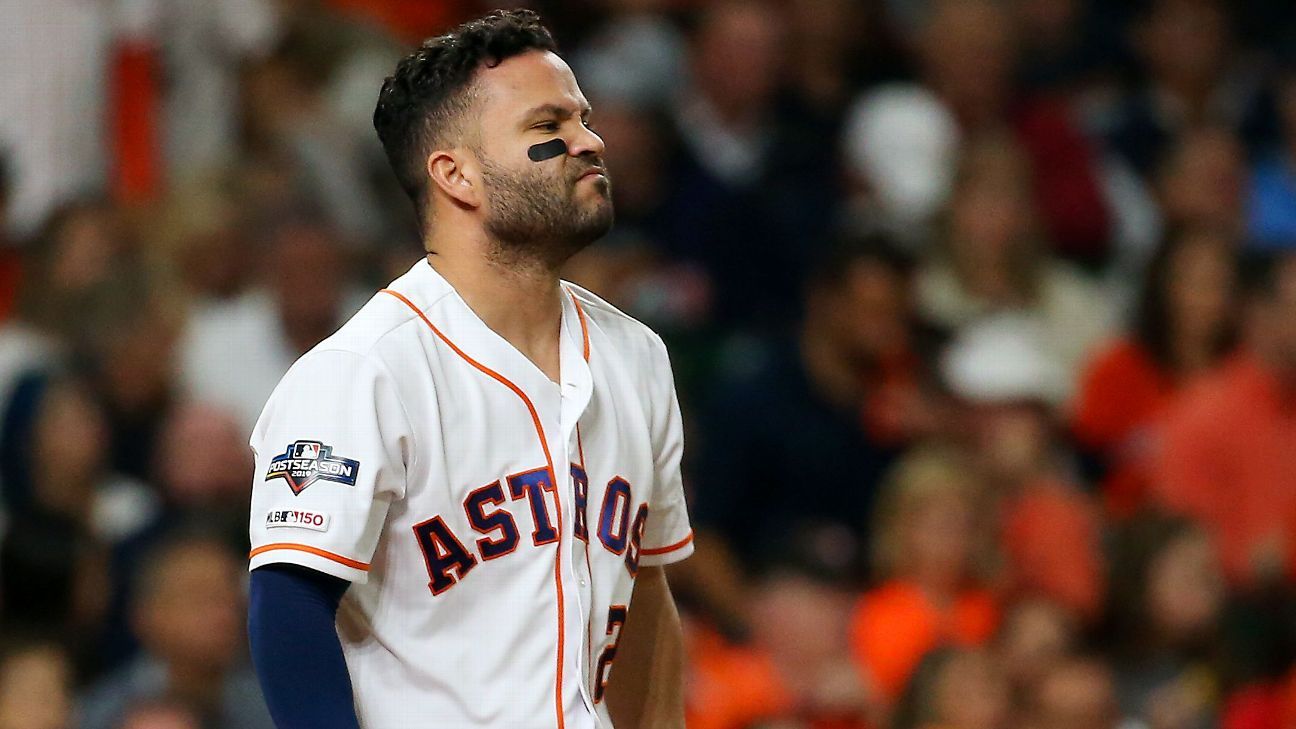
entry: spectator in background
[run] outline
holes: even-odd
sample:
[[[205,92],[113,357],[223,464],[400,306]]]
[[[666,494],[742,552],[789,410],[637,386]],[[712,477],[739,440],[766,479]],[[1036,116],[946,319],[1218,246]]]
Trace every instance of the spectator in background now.
[[[138,265],[137,247],[120,211],[105,199],[87,198],[65,204],[51,214],[30,247],[18,304],[18,316],[37,333],[46,337],[65,349],[80,344],[86,333],[84,315],[98,304],[96,300],[108,289],[125,281],[136,282],[145,275]]]
[[[945,648],[930,652],[923,660],[908,687],[905,696],[891,724],[896,729],[1007,729],[1010,725],[1010,709],[1008,685],[1001,668],[991,654],[985,650]]]
[[[925,251],[937,234],[938,219],[944,211],[953,186],[960,135],[957,123],[948,109],[931,91],[914,84],[891,84],[876,89],[860,98],[848,112],[844,128],[843,149],[850,192],[849,209],[850,223],[856,227],[877,227],[891,232],[906,249],[915,253]]]
[[[0,429],[0,445],[4,458],[0,460],[0,485],[6,504],[14,502],[13,493],[29,489],[21,472],[26,468],[25,437],[28,432],[22,423],[29,423],[47,374],[64,365],[86,336],[86,313],[96,310],[105,292],[119,280],[134,278],[137,272],[131,263],[133,256],[118,213],[104,201],[72,202],[53,214],[39,238],[23,253],[21,279],[16,285],[14,316],[0,325]],[[20,481],[12,486],[4,483],[11,477]]]
[[[152,209],[149,229],[142,232],[145,244],[166,258],[191,305],[202,306],[212,302],[231,300],[244,291],[255,273],[253,241],[244,228],[250,225],[247,202],[232,192],[203,185],[191,185],[177,190]],[[251,196],[254,191],[242,190]]]
[[[390,185],[392,179],[376,174],[383,162],[382,151],[369,129],[370,114],[356,114],[361,106],[372,107],[372,88],[392,62],[382,38],[372,38],[374,28],[346,20],[314,0],[280,4],[289,11],[283,20],[283,32],[274,51],[244,68],[240,102],[244,125],[245,159],[251,167],[279,177],[280,188],[267,200],[251,200],[271,216],[280,213],[285,202],[314,209],[316,217],[344,235],[355,246],[374,246],[388,238],[403,242],[408,231],[392,222],[411,223],[408,216],[387,210],[380,192],[393,192],[373,183],[378,179]],[[370,90],[360,100],[357,85]],[[373,58],[365,58],[375,44]],[[274,198],[286,194],[288,200]]]
[[[355,302],[348,300],[347,256],[335,234],[326,227],[300,219],[289,219],[272,230],[264,258],[260,263],[259,286],[228,302],[214,302],[193,311],[179,346],[180,385],[191,399],[220,407],[236,418],[244,432],[250,433],[268,396],[295,359],[333,332],[353,309]]]
[[[0,442],[7,457],[0,471],[5,478],[4,506],[17,517],[56,516],[78,524],[84,531],[108,544],[130,537],[152,514],[150,497],[144,483],[112,473],[109,467],[110,434],[104,408],[94,397],[84,382],[70,376],[31,375],[19,384],[20,399],[8,415]]]
[[[69,378],[31,385],[34,390],[29,423],[8,422],[13,428],[26,431],[23,436],[7,435],[6,446],[13,446],[16,439],[23,447],[9,449],[18,457],[4,460],[8,522],[0,547],[0,592],[3,596],[3,625],[11,629],[35,629],[64,635],[77,650],[79,669],[93,669],[99,665],[95,641],[108,596],[107,544],[126,537],[148,513],[149,495],[140,484],[115,482],[106,468],[109,436],[103,412],[83,384]]]
[[[240,589],[240,562],[221,541],[200,535],[178,536],[159,546],[153,554],[140,561],[132,615],[134,628],[145,651],[144,655],[100,681],[82,697],[80,729],[112,729],[135,702],[168,696],[181,698],[199,710],[204,725],[216,729],[274,729],[254,675],[242,661],[243,625]]]
[[[1097,511],[1066,472],[1067,454],[1055,410],[1065,387],[1063,371],[1049,358],[1038,329],[1028,318],[1001,317],[965,329],[944,354],[942,365],[946,383],[966,408],[961,429],[994,491],[1000,546],[1006,561],[1009,596],[1045,596],[1070,610],[1075,617],[1085,622],[1098,617],[1104,592],[1104,579]]]
[[[784,50],[783,22],[775,7],[762,2],[728,2],[704,10],[691,39],[691,86],[683,91],[675,111],[685,144],[701,171],[719,185],[737,187],[756,183],[765,172],[774,139],[774,103],[780,80],[778,74]]]
[[[1025,726],[1031,729],[1116,729],[1121,718],[1117,704],[1111,670],[1098,659],[1076,658],[1055,666],[1041,678],[1036,696],[1029,709]]]
[[[795,341],[777,341],[759,354],[753,353],[722,383],[702,419],[705,440],[695,469],[693,515],[699,530],[700,558],[681,564],[681,575],[694,589],[707,589],[706,603],[724,619],[740,622],[746,603],[733,575],[757,576],[808,534],[833,535],[835,560],[853,563],[867,542],[877,484],[899,446],[939,428],[941,406],[933,395],[909,296],[908,264],[877,239],[843,246],[822,260],[806,287],[807,314]]]
[[[51,217],[29,260],[19,301],[19,323],[7,329],[0,343],[32,348],[13,371],[16,376],[48,371],[74,360],[83,369],[108,418],[110,465],[114,471],[144,481],[149,476],[153,430],[171,398],[171,344],[175,323],[173,302],[165,302],[166,279],[142,264],[137,242],[120,211],[104,201],[91,200],[70,204]]]
[[[1219,124],[1230,130],[1240,129],[1258,88],[1254,79],[1245,78],[1235,64],[1231,20],[1219,0],[1151,0],[1144,4],[1133,25],[1132,41],[1140,62],[1140,77],[1117,107],[1111,127],[1106,133],[1108,144],[1142,176],[1150,179],[1179,136],[1191,128],[1205,124]]]
[[[918,446],[897,463],[889,475],[879,498],[871,553],[875,561],[874,574],[880,585],[864,593],[855,604],[851,621],[851,644],[861,671],[889,704],[895,702],[925,654],[945,644],[981,646],[994,635],[999,613],[997,601],[986,587],[984,571],[990,567],[978,544],[985,493],[972,464],[954,451]]]
[[[149,556],[158,543],[178,524],[201,523],[214,538],[222,540],[232,553],[240,554],[248,551],[248,488],[253,478],[253,455],[247,446],[248,436],[237,421],[217,407],[193,402],[176,405],[161,427],[152,482],[157,490],[134,513],[140,527],[127,538],[113,543],[110,598],[98,650],[106,665],[112,667],[133,656],[139,647],[131,628],[130,607],[137,582],[132,580],[136,565]]]
[[[797,110],[818,117],[820,122],[831,128],[839,118],[855,87],[856,77],[867,71],[858,67],[861,61],[875,59],[876,48],[870,46],[870,42],[879,40],[875,19],[869,16],[864,4],[843,0],[792,0],[787,8],[788,38],[785,85],[793,97],[792,102]]]
[[[1085,91],[1085,87],[1100,80],[1099,76],[1108,71],[1117,49],[1113,38],[1099,32],[1099,22],[1095,21],[1093,3],[1085,0],[1015,0],[1011,4],[1022,43],[1022,61],[1020,65],[1023,84],[1033,92],[1072,94]]]
[[[915,40],[921,80],[948,106],[968,139],[997,134],[1009,134],[1027,157],[1025,194],[1040,213],[1040,227],[1053,250],[1078,260],[1097,262],[1105,259],[1110,231],[1109,212],[1097,180],[1096,151],[1072,124],[1070,110],[1063,99],[1024,94],[1015,85],[1022,44],[1008,10],[992,0],[933,0]]]
[[[199,717],[184,704],[172,701],[155,700],[142,703],[130,708],[120,723],[112,729],[203,729]]]
[[[685,633],[686,677],[686,726],[692,729],[744,729],[762,722],[775,720],[791,711],[793,702],[776,667],[765,650],[751,643],[738,644],[727,640],[707,624],[686,612],[681,613]]]
[[[247,435],[230,415],[216,407],[199,403],[187,403],[176,407],[162,428],[155,482],[160,487],[167,515],[161,521],[175,523],[197,517],[215,533],[225,536],[232,550],[241,551],[247,547],[248,498],[247,489],[253,478],[253,455],[247,445]]]
[[[752,641],[734,645],[704,623],[686,616],[687,693],[686,724],[691,729],[747,729],[754,726],[802,726],[838,729],[869,729],[880,726],[881,709],[870,686],[851,663],[844,646],[849,595],[830,565],[793,562],[813,555],[800,555],[787,563],[767,581],[753,609]]]
[[[681,143],[669,170],[670,195],[664,204],[664,220],[670,224],[662,242],[673,256],[701,267],[714,283],[714,320],[723,326],[748,328],[764,333],[779,331],[798,315],[797,285],[805,273],[807,260],[827,245],[838,202],[835,134],[823,131],[807,115],[779,114],[781,71],[786,49],[785,24],[777,6],[761,0],[733,0],[704,7],[690,38],[689,80],[672,107],[675,131]]]
[[[1110,603],[1114,622],[1111,651],[1118,669],[1118,692],[1123,715],[1139,719],[1150,727],[1170,729],[1206,729],[1217,726],[1217,704],[1224,687],[1221,624],[1225,599],[1224,584],[1215,548],[1204,531],[1186,520],[1161,517],[1146,517],[1128,524],[1119,534],[1112,552],[1112,591]]]
[[[1266,150],[1251,171],[1248,202],[1248,229],[1250,242],[1263,248],[1288,248],[1296,245],[1296,52],[1288,51],[1284,56],[1276,84],[1276,97],[1280,133],[1278,143],[1274,148]]]
[[[752,590],[751,625],[752,642],[767,659],[774,679],[769,690],[784,702],[770,718],[797,720],[816,727],[820,721],[841,729],[866,729],[878,712],[875,684],[853,663],[846,641],[851,593],[848,576],[842,572],[842,564],[830,551],[843,546],[812,532],[790,548],[797,550],[759,579]]]
[[[651,109],[666,109],[685,80],[686,42],[679,29],[664,16],[668,3],[655,0],[623,0],[609,3],[609,17],[590,32],[584,43],[572,56],[572,67],[582,82],[583,90],[592,98]]]
[[[1244,151],[1235,135],[1222,126],[1201,126],[1187,129],[1168,144],[1164,161],[1158,170],[1157,185],[1165,228],[1169,230],[1204,228],[1217,230],[1227,235],[1241,238],[1245,232],[1245,184]]]
[[[110,45],[115,28],[112,4],[74,0],[11,0],[0,7],[0,27],[8,30],[0,50],[0,98],[7,100],[0,108],[0,148],[4,149],[15,180],[5,214],[11,236],[23,241],[38,231],[50,213],[70,200],[102,190],[106,179],[108,158],[106,125],[98,122],[107,119],[109,103],[106,97]]]
[[[1080,448],[1092,461],[1101,480],[1101,489],[1106,512],[1117,518],[1127,518],[1146,505],[1160,441],[1160,421],[1177,396],[1220,363],[1234,344],[1237,322],[1235,287],[1235,241],[1227,235],[1204,228],[1181,230],[1160,247],[1148,267],[1130,332],[1095,353],[1082,372],[1071,428]]]
[[[73,674],[71,662],[63,648],[56,642],[32,638],[14,638],[0,652],[0,729],[72,729],[72,684]]]
[[[918,304],[925,320],[949,333],[996,312],[1022,312],[1036,320],[1047,338],[1048,357],[1061,364],[1067,384],[1092,346],[1107,335],[1113,318],[1098,289],[1077,270],[1048,256],[1040,237],[1031,189],[1029,159],[1009,136],[991,135],[971,139],[964,146],[944,239],[920,272],[917,283]]]
[[[147,0],[132,4],[119,40],[125,52],[137,53],[155,64],[153,73],[164,74],[165,81],[138,76],[125,79],[133,86],[118,91],[129,96],[141,113],[160,115],[162,137],[158,141],[167,179],[171,184],[185,184],[234,162],[238,151],[238,107],[229,101],[237,97],[240,67],[270,52],[279,32],[276,4],[273,0],[205,0],[201,2],[163,2]]]
[[[1069,657],[1080,642],[1078,625],[1068,610],[1054,602],[1038,598],[1028,598],[1016,602],[1007,608],[993,646],[1010,684],[1015,705],[1022,705],[1037,692],[1039,682],[1051,668]]]
[[[88,359],[92,383],[98,398],[106,408],[111,436],[111,463],[114,469],[128,476],[147,481],[153,468],[160,429],[176,398],[176,342],[182,322],[175,300],[156,283],[113,282],[95,302],[96,306],[82,315],[85,334],[80,344]]]
[[[1183,396],[1166,419],[1165,441],[1155,474],[1156,496],[1166,508],[1200,522],[1217,542],[1229,580],[1238,585],[1290,584],[1296,564],[1296,447],[1296,417],[1291,406],[1296,390],[1296,254],[1286,253],[1256,261],[1243,271],[1246,297],[1244,325],[1238,355]]]

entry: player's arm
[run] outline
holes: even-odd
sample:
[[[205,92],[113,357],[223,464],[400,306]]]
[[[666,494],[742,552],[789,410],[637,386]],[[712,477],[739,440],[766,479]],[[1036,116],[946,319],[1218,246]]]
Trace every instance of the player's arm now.
[[[275,563],[256,568],[251,575],[248,628],[251,654],[267,705],[278,729],[359,729],[350,679],[335,625],[336,611],[350,582],[297,565]]]
[[[684,729],[683,670],[683,641],[680,619],[662,567],[643,567],[636,580],[628,616],[618,639],[617,660],[608,680],[605,699],[613,724],[620,729]]]
[[[393,379],[382,361],[357,352],[319,349],[301,358],[274,390],[250,440],[257,459],[251,498],[249,635],[255,667],[278,729],[358,729],[350,680],[335,624],[338,607],[349,584],[365,584],[390,503],[403,497],[407,469],[414,449],[412,432]]]

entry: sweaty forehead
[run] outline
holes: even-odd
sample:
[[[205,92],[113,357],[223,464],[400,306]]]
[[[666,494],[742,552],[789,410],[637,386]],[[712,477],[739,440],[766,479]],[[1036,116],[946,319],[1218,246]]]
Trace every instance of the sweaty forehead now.
[[[485,124],[516,122],[518,117],[539,106],[549,104],[567,108],[578,115],[586,101],[568,64],[554,53],[546,51],[533,51],[506,59],[494,68],[483,69],[478,75],[477,84],[482,99]]]

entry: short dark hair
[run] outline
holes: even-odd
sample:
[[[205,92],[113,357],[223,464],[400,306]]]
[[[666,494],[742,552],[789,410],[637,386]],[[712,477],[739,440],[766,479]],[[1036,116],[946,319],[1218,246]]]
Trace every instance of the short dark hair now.
[[[557,51],[556,43],[535,12],[523,9],[495,11],[459,26],[447,33],[427,40],[415,51],[400,61],[394,73],[384,81],[373,117],[375,129],[402,187],[421,210],[426,185],[425,158],[432,145],[444,141],[468,106],[474,77],[481,67],[494,67],[506,59],[534,50]]]

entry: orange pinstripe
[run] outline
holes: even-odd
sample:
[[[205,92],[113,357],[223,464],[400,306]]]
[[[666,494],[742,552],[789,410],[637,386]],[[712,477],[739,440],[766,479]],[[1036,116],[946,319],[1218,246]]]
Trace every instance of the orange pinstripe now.
[[[335,562],[351,568],[367,572],[371,568],[368,564],[347,558],[312,546],[293,543],[273,543],[253,549],[249,554],[249,559],[253,558],[262,553],[274,550],[294,550],[312,554]]]
[[[641,549],[641,554],[648,555],[659,555],[673,552],[686,546],[693,541],[694,535],[691,530],[688,535],[683,539],[676,543],[665,547],[654,549]]]
[[[576,309],[581,327],[583,343],[583,357],[588,364],[590,357],[590,347],[587,322],[583,310],[575,296],[569,289],[567,292],[571,299]]]

